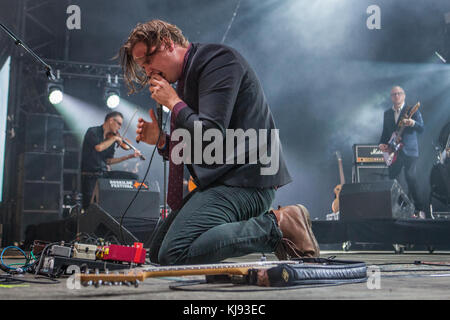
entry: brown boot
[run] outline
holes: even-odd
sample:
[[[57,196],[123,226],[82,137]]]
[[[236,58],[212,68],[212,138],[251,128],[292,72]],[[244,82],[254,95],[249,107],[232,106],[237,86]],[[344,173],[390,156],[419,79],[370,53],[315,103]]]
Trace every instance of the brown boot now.
[[[314,257],[319,257],[320,253],[320,249],[312,230],[312,224],[308,210],[302,205],[298,204],[279,208],[278,210],[272,210],[277,219],[278,225],[283,235],[283,237],[276,249],[275,254],[279,260],[286,260],[291,258]]]

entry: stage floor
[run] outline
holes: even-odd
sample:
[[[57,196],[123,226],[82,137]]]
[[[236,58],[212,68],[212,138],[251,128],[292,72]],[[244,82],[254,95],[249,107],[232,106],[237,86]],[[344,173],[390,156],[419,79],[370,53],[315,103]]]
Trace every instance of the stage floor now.
[[[371,282],[330,286],[314,286],[310,285],[293,289],[268,288],[244,285],[213,284],[190,285],[185,289],[192,289],[196,291],[180,290],[173,290],[169,286],[181,285],[193,280],[203,280],[204,276],[154,278],[146,279],[138,288],[122,286],[81,287],[81,289],[69,289],[67,285],[67,277],[57,278],[58,282],[50,284],[24,283],[20,286],[4,287],[0,291],[0,300],[165,300],[169,301],[180,300],[174,304],[178,307],[191,304],[183,300],[194,300],[196,305],[202,300],[219,300],[223,302],[234,300],[251,300],[255,305],[265,300],[393,300],[446,300],[450,298],[449,290],[450,286],[450,251],[436,251],[432,254],[426,251],[407,250],[402,254],[395,254],[393,250],[389,251],[321,251],[321,258],[327,258],[333,256],[341,260],[364,261],[372,272],[379,272],[377,278],[372,277],[377,273],[372,273]],[[260,260],[261,256],[257,253],[243,257],[228,260],[232,262],[255,262]],[[34,275],[26,274],[23,279],[48,282],[48,278],[40,276],[38,280]],[[434,265],[417,265],[416,261],[437,263]],[[267,255],[267,260],[276,260],[275,256]],[[5,259],[6,264],[17,262],[11,259]]]

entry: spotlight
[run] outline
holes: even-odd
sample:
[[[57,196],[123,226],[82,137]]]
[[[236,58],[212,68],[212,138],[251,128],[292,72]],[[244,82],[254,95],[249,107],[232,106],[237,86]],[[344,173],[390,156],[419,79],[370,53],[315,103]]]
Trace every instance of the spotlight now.
[[[108,108],[113,109],[117,107],[120,103],[120,92],[118,80],[118,76],[116,74],[114,81],[111,81],[111,75],[107,74],[107,82],[105,86],[104,98],[108,107]]]
[[[109,93],[107,98],[106,101],[108,107],[112,109],[116,108],[119,105],[120,101],[120,97],[115,93]]]
[[[47,85],[48,98],[50,102],[54,105],[61,103],[63,100],[63,95],[64,97],[63,90],[64,92],[63,82],[61,78],[60,77],[60,72],[58,69],[57,72],[56,79],[50,81]]]

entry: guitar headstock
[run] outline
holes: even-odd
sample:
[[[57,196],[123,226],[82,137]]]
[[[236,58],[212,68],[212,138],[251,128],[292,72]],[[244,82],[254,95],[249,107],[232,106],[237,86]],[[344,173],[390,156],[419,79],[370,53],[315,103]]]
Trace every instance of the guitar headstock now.
[[[411,118],[414,113],[416,113],[420,106],[420,102],[417,102],[415,106],[410,110],[409,114],[409,118]]]
[[[121,274],[117,272],[112,274],[108,273],[103,273],[87,274],[83,273],[75,275],[83,286],[90,286],[94,285],[96,287],[103,285],[107,286],[112,285],[124,285],[129,286],[134,285],[136,288],[139,284],[139,283],[145,280],[143,273],[132,273],[134,272],[124,273]]]

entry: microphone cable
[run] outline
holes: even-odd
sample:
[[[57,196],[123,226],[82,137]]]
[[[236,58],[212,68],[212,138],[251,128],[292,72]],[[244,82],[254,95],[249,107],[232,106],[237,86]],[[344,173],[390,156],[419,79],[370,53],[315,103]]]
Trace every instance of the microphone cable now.
[[[137,197],[147,176],[149,172],[153,159],[155,152],[160,141],[162,135],[165,134],[165,130],[167,123],[167,121],[169,117],[168,116],[165,120],[165,121],[160,130],[158,138],[154,148],[147,168],[144,176],[142,180],[137,191],[127,207],[121,217],[120,222],[119,228],[121,240],[124,243],[126,243],[123,236],[123,229],[122,231],[123,221],[125,216]],[[161,122],[162,124],[162,119]]]

